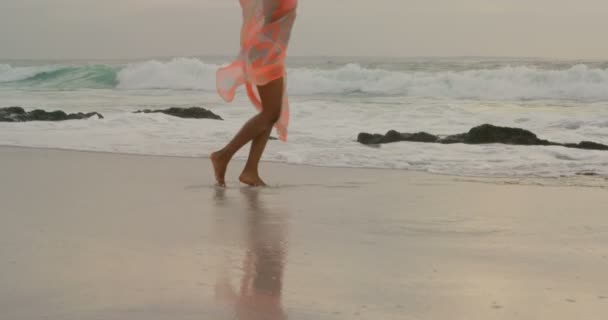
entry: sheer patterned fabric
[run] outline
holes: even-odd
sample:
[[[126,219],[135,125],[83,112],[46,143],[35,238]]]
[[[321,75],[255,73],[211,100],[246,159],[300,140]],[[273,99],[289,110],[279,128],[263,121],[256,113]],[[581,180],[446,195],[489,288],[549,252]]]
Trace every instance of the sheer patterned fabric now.
[[[237,58],[230,65],[220,68],[217,72],[217,90],[221,97],[229,103],[233,100],[238,87],[245,85],[248,96],[254,106],[261,111],[263,107],[257,91],[257,86],[262,86],[282,77],[286,77],[285,59],[290,37],[296,14],[297,0],[240,0],[243,16],[243,24],[241,30],[241,49]],[[280,139],[286,142],[287,138],[287,129],[289,122],[289,103],[285,89],[284,92],[280,117],[275,125]]]

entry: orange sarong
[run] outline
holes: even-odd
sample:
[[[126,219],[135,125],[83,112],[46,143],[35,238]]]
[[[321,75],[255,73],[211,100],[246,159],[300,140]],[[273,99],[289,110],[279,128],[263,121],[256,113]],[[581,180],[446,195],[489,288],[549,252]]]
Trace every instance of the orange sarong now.
[[[297,0],[240,0],[243,14],[243,24],[241,30],[241,49],[237,58],[230,65],[220,68],[217,72],[217,91],[225,101],[230,102],[234,99],[237,88],[242,85],[246,86],[248,97],[256,108],[261,111],[263,107],[257,91],[257,86],[262,86],[272,81],[286,76],[285,59],[292,28],[296,17]],[[284,90],[280,119],[275,124],[280,140],[287,141],[287,129],[289,121],[289,105],[286,90]]]

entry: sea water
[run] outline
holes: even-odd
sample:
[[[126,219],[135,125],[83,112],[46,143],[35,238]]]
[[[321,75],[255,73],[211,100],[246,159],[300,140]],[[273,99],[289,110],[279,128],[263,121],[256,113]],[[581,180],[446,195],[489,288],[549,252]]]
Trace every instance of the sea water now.
[[[294,164],[402,169],[455,175],[501,177],[548,177],[571,176],[585,172],[608,176],[608,152],[571,149],[553,146],[532,146],[399,143],[370,147],[355,142],[359,132],[382,133],[392,129],[402,132],[424,131],[440,135],[461,133],[483,123],[528,129],[543,139],[559,142],[577,143],[584,140],[608,144],[608,61],[562,61],[537,59],[451,58],[377,58],[291,57],[288,62],[288,91],[291,101],[292,115],[288,142],[270,141],[264,160]],[[0,61],[0,107],[21,106],[28,110],[38,108],[71,112],[100,112],[105,119],[57,122],[0,123],[0,145],[39,147],[142,154],[204,157],[225,144],[255,111],[242,90],[233,104],[225,104],[215,92],[215,72],[230,57],[190,57],[118,61]],[[137,109],[202,106],[223,117],[226,121],[182,119],[160,114],[133,114]],[[243,158],[247,155],[244,149],[237,157]]]

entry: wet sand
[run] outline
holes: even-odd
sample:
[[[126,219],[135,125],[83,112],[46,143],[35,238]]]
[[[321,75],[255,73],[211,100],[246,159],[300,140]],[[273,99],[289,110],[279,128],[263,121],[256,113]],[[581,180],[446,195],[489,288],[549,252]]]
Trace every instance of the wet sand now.
[[[227,190],[213,187],[213,178],[206,159],[155,157],[0,147],[0,319],[120,320],[189,319],[499,319],[602,319],[608,315],[608,190],[600,188],[519,185],[467,182],[460,178],[402,171],[303,167],[264,163],[263,176],[274,187],[262,189],[239,187],[236,181],[242,162],[230,167]]]

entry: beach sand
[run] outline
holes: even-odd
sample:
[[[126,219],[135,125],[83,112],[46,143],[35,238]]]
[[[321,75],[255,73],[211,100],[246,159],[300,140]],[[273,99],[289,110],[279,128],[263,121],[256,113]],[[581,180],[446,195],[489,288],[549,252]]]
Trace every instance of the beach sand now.
[[[235,162],[230,169],[227,189],[215,188],[207,159],[140,156],[2,147],[0,155],[0,319],[116,320],[195,319],[473,319],[602,319],[608,317],[608,191],[604,188],[522,185],[468,181],[462,178],[403,171],[304,167],[264,162],[262,174],[273,186],[265,189],[240,187],[235,181],[243,163]]]

